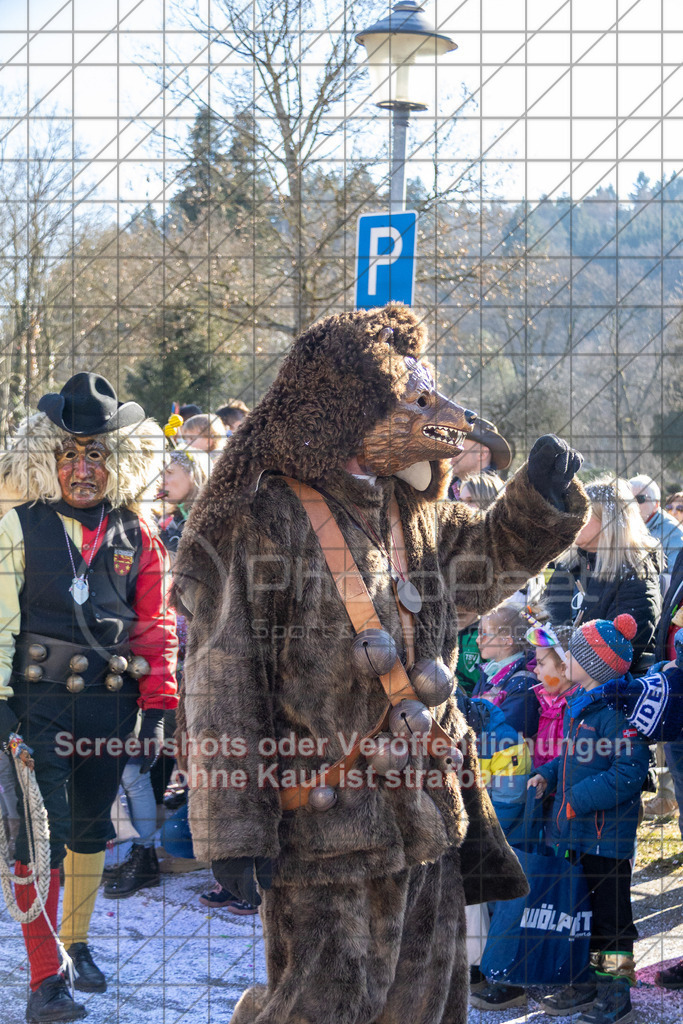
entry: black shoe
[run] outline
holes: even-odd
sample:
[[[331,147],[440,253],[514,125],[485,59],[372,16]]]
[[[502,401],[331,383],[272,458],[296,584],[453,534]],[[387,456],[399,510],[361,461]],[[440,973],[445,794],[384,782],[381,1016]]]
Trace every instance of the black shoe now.
[[[501,1010],[510,1007],[527,1005],[527,999],[526,990],[522,987],[507,984],[490,982],[484,990],[470,996],[470,1006],[480,1009]]]
[[[486,988],[488,983],[485,975],[481,971],[480,967],[477,965],[471,965],[469,969],[470,984],[469,982],[470,993],[479,992]]]
[[[145,887],[154,887],[160,885],[161,880],[159,866],[155,849],[151,847],[145,847],[139,844],[133,844],[129,855],[121,866],[117,877],[105,885],[103,892],[104,897],[110,899],[126,898]]]
[[[659,987],[671,990],[683,989],[683,960],[670,967],[655,974],[655,984]]]
[[[30,993],[26,1011],[26,1020],[32,1024],[41,1024],[41,1022],[62,1022],[78,1020],[86,1016],[86,1010],[84,1006],[75,1002],[71,997],[65,980],[62,975],[55,975],[49,977],[42,982],[38,989]]]
[[[93,992],[106,992],[107,985],[105,976],[93,961],[91,951],[86,943],[80,942],[71,945],[67,951],[74,963],[74,987],[79,990]]]
[[[171,791],[168,795],[163,797],[163,804],[166,809],[170,811],[175,811],[186,804],[188,798],[186,789]]]
[[[540,1001],[540,1005],[544,1012],[552,1016],[565,1016],[592,1008],[597,998],[598,992],[597,984],[588,982],[584,984],[569,985],[545,997]]]

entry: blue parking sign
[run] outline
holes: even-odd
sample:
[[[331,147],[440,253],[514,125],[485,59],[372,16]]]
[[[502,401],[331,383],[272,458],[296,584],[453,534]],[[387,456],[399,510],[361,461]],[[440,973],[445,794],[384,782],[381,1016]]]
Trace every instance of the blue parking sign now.
[[[364,215],[358,218],[356,257],[356,308],[361,309],[384,305],[390,301],[399,301],[412,306],[414,286],[417,212],[410,211],[396,214],[383,213]]]

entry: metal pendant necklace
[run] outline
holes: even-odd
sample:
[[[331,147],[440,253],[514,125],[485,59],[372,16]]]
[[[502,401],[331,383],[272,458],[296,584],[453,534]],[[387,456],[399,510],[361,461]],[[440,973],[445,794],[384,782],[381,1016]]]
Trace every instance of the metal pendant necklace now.
[[[403,570],[395,541],[391,524],[390,523],[391,545],[392,551],[396,557],[395,562],[380,537],[355,503],[352,504],[361,522],[359,524],[366,535],[385,557],[389,573],[395,587],[396,595],[402,606],[408,611],[414,614],[419,613],[422,607],[422,599],[416,587],[412,584]]]
[[[105,509],[103,505],[97,531],[89,559],[86,564],[86,570],[83,574],[77,575],[69,537],[64,520],[60,517],[64,532],[68,551],[72,567],[73,573],[72,583],[69,589],[74,602],[78,605],[82,605],[88,600],[90,592],[88,580],[87,579],[98,543],[105,513]]]

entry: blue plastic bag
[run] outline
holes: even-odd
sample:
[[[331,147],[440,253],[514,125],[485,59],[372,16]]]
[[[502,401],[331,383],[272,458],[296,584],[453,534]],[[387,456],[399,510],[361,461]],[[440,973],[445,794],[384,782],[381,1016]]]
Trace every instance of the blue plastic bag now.
[[[523,986],[540,984],[559,985],[583,981],[587,974],[591,929],[591,911],[588,890],[581,865],[556,855],[539,841],[539,817],[542,813],[542,800],[535,801],[535,789],[528,793],[522,830],[517,837],[519,846],[514,849],[530,885],[530,892],[526,897],[495,903],[480,969],[489,980]]]

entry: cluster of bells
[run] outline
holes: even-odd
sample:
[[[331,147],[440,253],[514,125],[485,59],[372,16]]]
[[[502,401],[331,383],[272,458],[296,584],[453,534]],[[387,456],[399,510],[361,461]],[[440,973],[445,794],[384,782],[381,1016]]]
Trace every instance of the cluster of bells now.
[[[389,716],[389,727],[391,734],[382,733],[377,736],[375,752],[367,758],[368,763],[378,775],[385,776],[391,771],[401,771],[406,767],[409,756],[409,746],[406,740],[429,733],[433,720],[428,708],[440,705],[454,693],[456,677],[441,659],[419,659],[409,673],[410,682],[420,700],[404,699],[392,707]],[[351,660],[354,670],[360,675],[376,677],[387,674],[395,664],[398,654],[395,642],[389,633],[380,629],[367,629],[356,635],[351,647]],[[330,809],[337,801],[337,791],[327,784],[314,788],[309,795],[308,804],[312,810],[321,812]],[[463,762],[462,753],[454,746],[438,759],[443,772],[457,770]]]
[[[149,663],[144,657],[137,655],[129,659],[119,655],[115,655],[110,658],[108,665],[110,671],[105,677],[104,684],[111,693],[120,690],[124,682],[123,677],[124,671],[137,680],[151,671]],[[66,681],[66,689],[72,693],[79,693],[85,688],[85,680],[82,675],[90,667],[86,654],[75,654],[70,658],[69,667],[71,672]],[[48,650],[43,644],[35,643],[29,646],[28,653],[33,663],[28,665],[25,671],[25,676],[30,683],[40,682],[44,675],[44,670],[40,663],[48,658]]]

